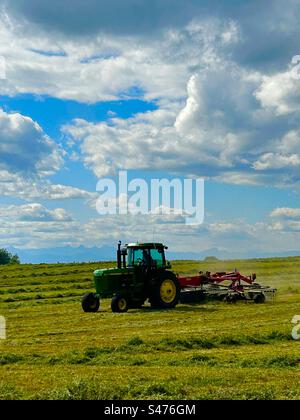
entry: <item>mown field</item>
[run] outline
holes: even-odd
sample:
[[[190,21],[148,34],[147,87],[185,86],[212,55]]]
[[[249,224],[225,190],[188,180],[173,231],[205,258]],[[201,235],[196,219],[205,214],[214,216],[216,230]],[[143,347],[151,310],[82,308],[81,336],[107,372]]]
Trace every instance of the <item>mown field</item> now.
[[[293,315],[300,315],[300,258],[294,258],[215,262],[178,261],[173,263],[174,271],[184,274],[195,273],[200,270],[231,270],[236,267],[245,274],[258,273],[258,282],[276,287],[279,291],[276,299],[263,305],[242,302],[232,305],[221,302],[209,302],[199,305],[180,305],[174,310],[167,311],[153,310],[146,306],[143,310],[133,310],[125,314],[111,314],[109,300],[102,301],[100,313],[87,315],[81,311],[80,297],[87,291],[93,291],[92,272],[98,267],[115,265],[108,263],[61,265],[25,265],[0,268],[0,314],[7,318],[7,340],[0,340],[0,399],[243,399],[300,399],[300,342],[291,338],[292,321]]]

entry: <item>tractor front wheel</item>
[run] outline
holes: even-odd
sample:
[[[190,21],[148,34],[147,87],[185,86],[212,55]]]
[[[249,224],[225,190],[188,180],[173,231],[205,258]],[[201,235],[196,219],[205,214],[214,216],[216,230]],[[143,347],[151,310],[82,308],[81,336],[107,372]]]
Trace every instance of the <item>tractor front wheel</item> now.
[[[112,300],[111,304],[111,308],[114,313],[124,313],[128,311],[129,307],[128,301],[125,297],[119,296],[115,296]]]
[[[176,277],[170,276],[166,276],[160,280],[157,284],[154,289],[153,294],[150,299],[151,306],[155,308],[167,309],[174,308],[178,304],[180,296],[180,285]]]
[[[83,311],[89,313],[96,312],[99,310],[100,304],[100,299],[93,293],[87,293],[83,296],[82,301],[82,307]]]

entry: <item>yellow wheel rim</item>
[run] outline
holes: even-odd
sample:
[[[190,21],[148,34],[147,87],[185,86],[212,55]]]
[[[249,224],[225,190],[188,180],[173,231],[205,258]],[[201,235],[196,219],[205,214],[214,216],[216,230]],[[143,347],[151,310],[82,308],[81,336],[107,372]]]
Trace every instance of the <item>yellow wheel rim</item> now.
[[[127,303],[125,299],[123,298],[121,298],[118,303],[119,310],[122,310],[120,311],[126,310],[127,306]]]
[[[174,300],[175,299],[177,290],[176,291],[176,286],[173,280],[167,279],[163,281],[160,288],[160,296],[161,298],[164,303],[172,303]]]

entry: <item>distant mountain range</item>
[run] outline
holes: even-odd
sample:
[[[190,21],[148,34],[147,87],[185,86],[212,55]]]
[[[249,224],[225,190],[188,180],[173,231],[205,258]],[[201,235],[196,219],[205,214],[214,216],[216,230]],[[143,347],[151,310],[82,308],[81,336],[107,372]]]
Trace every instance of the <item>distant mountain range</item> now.
[[[116,250],[114,247],[108,246],[88,248],[83,246],[75,247],[68,246],[66,247],[55,248],[27,249],[18,249],[13,247],[7,248],[10,252],[19,256],[22,263],[29,263],[33,264],[46,263],[64,263],[83,262],[106,261],[111,261],[116,259]]]
[[[94,247],[90,248],[83,246],[76,247],[66,246],[68,247],[36,249],[19,249],[12,247],[8,247],[8,249],[11,253],[16,254],[20,257],[22,263],[36,264],[43,263],[62,263],[85,262],[110,261],[116,261],[116,248],[111,246]],[[299,251],[293,251],[274,253],[265,253],[253,252],[249,253],[241,252],[232,252],[221,250],[217,248],[212,248],[199,252],[195,252],[191,253],[187,252],[177,252],[167,251],[167,258],[170,260],[202,260],[207,257],[213,256],[223,260],[227,259],[262,258],[275,257],[298,256],[300,253]]]

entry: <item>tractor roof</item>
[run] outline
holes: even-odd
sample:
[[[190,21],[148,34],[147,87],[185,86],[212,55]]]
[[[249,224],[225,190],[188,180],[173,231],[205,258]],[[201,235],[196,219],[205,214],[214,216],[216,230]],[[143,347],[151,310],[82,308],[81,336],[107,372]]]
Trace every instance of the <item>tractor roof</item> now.
[[[151,242],[153,243],[132,243],[126,244],[126,247],[129,248],[163,248],[168,248],[161,243],[155,243]]]

